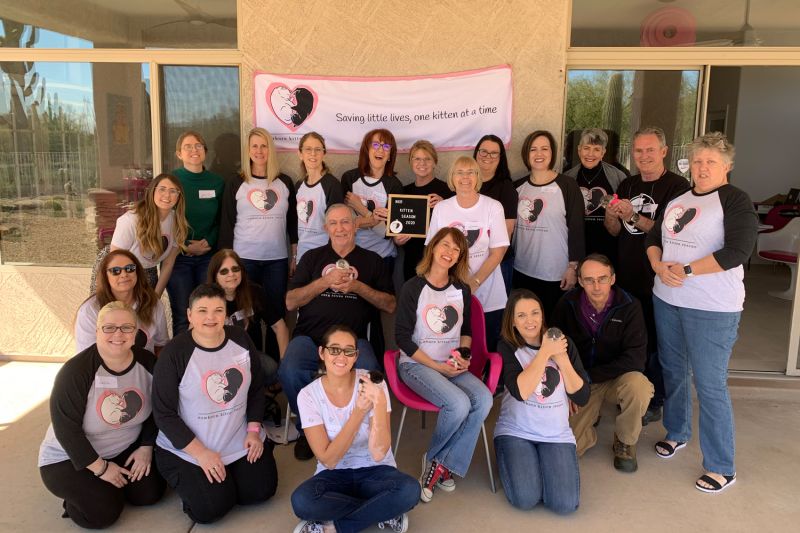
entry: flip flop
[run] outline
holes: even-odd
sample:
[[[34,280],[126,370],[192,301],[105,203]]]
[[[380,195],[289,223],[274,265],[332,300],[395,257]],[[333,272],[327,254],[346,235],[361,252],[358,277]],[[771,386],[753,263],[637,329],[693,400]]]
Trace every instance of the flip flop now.
[[[723,475],[726,484],[721,484],[720,482],[706,474],[703,474],[698,480],[694,487],[703,492],[710,493],[720,493],[736,482],[736,474],[730,475]],[[711,488],[705,487],[700,485],[701,481],[711,485]]]
[[[687,445],[687,443],[678,441],[674,447],[668,442],[664,440],[658,441],[655,445],[655,451],[659,458],[668,459],[674,456],[677,452],[679,450]],[[662,453],[659,448],[666,450],[666,453]]]

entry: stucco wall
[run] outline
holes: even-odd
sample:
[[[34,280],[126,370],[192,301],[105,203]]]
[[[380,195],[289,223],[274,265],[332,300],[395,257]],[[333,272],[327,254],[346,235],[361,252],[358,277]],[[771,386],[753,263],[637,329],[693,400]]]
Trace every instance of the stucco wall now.
[[[239,16],[242,26],[239,44],[243,52],[242,85],[244,97],[241,107],[244,133],[253,126],[252,77],[255,70],[277,73],[366,76],[436,74],[510,63],[513,70],[514,118],[509,160],[514,177],[525,172],[519,153],[523,138],[533,130],[543,128],[554,132],[559,138],[562,124],[568,3],[561,0],[428,1],[411,0],[400,3],[384,0],[369,1],[311,1],[294,3],[289,9],[286,3],[272,0],[242,0]],[[356,156],[330,155],[326,158],[336,175],[355,166]],[[281,154],[282,168],[291,175],[297,176],[297,157],[293,154]],[[464,152],[448,152],[440,156],[439,175],[443,175],[450,163]],[[411,179],[406,157],[400,157],[396,168],[405,183]],[[476,132],[476,140],[486,132]]]

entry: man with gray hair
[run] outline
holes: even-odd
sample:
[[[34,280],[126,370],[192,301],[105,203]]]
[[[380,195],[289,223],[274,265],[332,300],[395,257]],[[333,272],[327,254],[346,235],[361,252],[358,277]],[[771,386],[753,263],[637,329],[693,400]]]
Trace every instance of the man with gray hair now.
[[[298,310],[298,318],[293,334],[279,367],[279,377],[293,413],[298,413],[297,396],[300,390],[316,378],[319,364],[319,348],[324,333],[333,325],[347,325],[358,334],[356,368],[376,370],[380,367],[370,344],[366,339],[370,318],[378,311],[393,313],[396,303],[392,290],[391,277],[379,255],[355,245],[355,212],[345,204],[333,204],[326,210],[325,227],[329,237],[328,244],[309,251],[303,255],[289,284],[286,300],[287,310]],[[313,454],[301,428],[299,417],[296,428],[301,432],[294,450],[295,457],[300,460],[312,459]]]
[[[655,393],[643,421],[643,425],[660,418],[664,399],[664,385],[657,353],[657,342],[652,299],[652,292],[654,273],[646,256],[645,243],[647,233],[653,228],[654,222],[662,213],[669,201],[689,189],[688,180],[666,169],[664,162],[668,148],[663,130],[657,127],[645,127],[634,133],[632,155],[640,173],[624,180],[616,191],[620,201],[606,209],[605,226],[610,234],[617,237],[618,254],[617,271],[617,281],[619,285],[638,299],[642,304],[648,335],[648,356],[645,374],[655,387]]]

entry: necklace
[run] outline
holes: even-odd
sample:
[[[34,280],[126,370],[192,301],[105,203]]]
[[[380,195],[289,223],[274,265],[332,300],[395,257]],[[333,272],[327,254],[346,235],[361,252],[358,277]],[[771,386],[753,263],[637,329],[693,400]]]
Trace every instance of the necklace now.
[[[590,187],[592,183],[598,176],[600,176],[603,172],[602,164],[598,164],[597,169],[593,176],[589,177],[586,171],[585,167],[581,166],[581,169],[579,170],[579,174],[585,181]]]

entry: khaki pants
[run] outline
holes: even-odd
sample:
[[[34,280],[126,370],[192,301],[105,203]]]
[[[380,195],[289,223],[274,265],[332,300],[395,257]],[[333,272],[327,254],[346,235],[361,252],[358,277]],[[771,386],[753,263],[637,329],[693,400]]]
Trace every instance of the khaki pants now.
[[[604,400],[620,405],[621,411],[616,417],[615,426],[615,432],[619,440],[624,444],[633,445],[637,443],[642,427],[641,420],[647,409],[654,392],[654,388],[651,382],[641,372],[634,371],[623,374],[615,379],[599,383],[591,384],[591,393],[588,403],[584,406],[574,415],[570,417],[570,424],[576,438],[577,452],[579,456],[597,443],[597,435],[594,424],[598,417]]]

